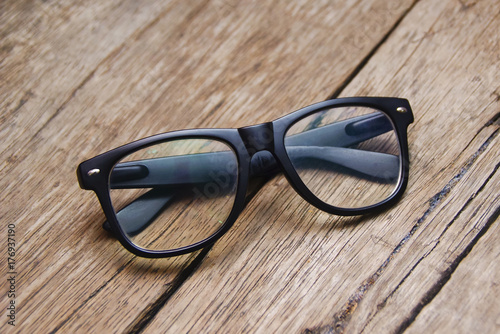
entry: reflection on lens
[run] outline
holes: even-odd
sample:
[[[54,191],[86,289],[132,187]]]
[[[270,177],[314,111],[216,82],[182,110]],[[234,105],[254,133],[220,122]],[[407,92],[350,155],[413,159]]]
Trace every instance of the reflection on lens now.
[[[287,153],[300,178],[311,192],[324,202],[335,207],[357,209],[377,204],[388,198],[395,192],[400,180],[401,161],[399,144],[394,127],[390,119],[383,113],[374,109],[363,107],[340,107],[318,112],[301,119],[290,127],[285,136],[285,145]]]
[[[237,158],[232,149],[226,144],[220,141],[204,139],[179,139],[156,144],[137,151],[125,157],[114,167],[110,176],[110,193],[113,206],[120,226],[127,236],[135,245],[150,250],[169,250],[191,245],[207,238],[221,228],[232,210],[235,198],[237,183]]]

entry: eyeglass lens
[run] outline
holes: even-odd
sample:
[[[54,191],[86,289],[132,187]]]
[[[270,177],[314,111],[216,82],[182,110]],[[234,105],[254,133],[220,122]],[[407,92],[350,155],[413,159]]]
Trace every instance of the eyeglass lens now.
[[[336,207],[350,209],[357,209],[377,204],[391,196],[399,184],[401,166],[400,147],[394,126],[390,119],[382,112],[366,107],[336,107],[309,115],[295,123],[287,130],[285,137],[285,148],[290,159],[301,180],[312,193],[322,201]]]
[[[133,244],[149,250],[167,250],[188,246],[203,240],[212,235],[223,225],[230,213],[234,204],[237,185],[238,167],[235,152],[225,143],[217,140],[199,139],[179,139],[156,144],[139,150],[123,158],[113,169],[110,176],[110,195],[119,225]]]

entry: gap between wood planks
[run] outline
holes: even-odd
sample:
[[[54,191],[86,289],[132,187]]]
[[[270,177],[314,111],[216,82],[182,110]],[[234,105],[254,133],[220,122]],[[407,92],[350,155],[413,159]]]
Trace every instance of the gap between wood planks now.
[[[201,264],[203,260],[208,253],[210,249],[206,249],[206,251],[204,250],[195,258],[191,264],[181,271],[174,281],[158,299],[150,304],[125,331],[127,333],[141,333],[152,320],[155,316],[168,301],[178,289],[194,272]],[[372,49],[360,62],[348,76],[328,98],[328,99],[337,98],[342,92],[364,67],[377,51],[387,40],[397,28],[410,11],[412,10],[419,0],[415,0],[381,39]],[[258,188],[250,194],[248,200],[251,200],[260,189]],[[218,109],[222,103],[222,101],[210,111],[211,113]]]
[[[166,290],[154,301],[144,308],[143,312],[133,321],[125,331],[127,333],[138,333],[142,332],[155,316],[182,285],[197,269],[201,264],[212,247],[209,247],[202,250],[189,264],[184,267],[171,283],[168,284]],[[348,76],[327,99],[337,98],[341,93],[365,66],[372,57],[377,51],[387,40],[397,28],[403,20],[420,0],[415,0],[381,39],[363,59],[359,63]],[[68,97],[48,120],[37,132],[32,138],[36,138],[39,132],[43,130],[65,107],[95,74],[99,67],[109,59],[121,52],[128,42],[125,41],[100,62],[82,81],[71,93]],[[115,279],[118,275],[133,259],[118,269],[112,277],[97,289],[70,315],[58,324],[50,333],[56,333],[71,319],[74,314],[85,305],[105,287]],[[167,13],[168,9],[161,13],[147,25],[132,35],[131,38],[136,39],[143,34]],[[258,191],[258,189],[249,195],[249,201]],[[200,8],[196,8],[194,11],[200,10]]]
[[[131,323],[126,332],[133,333],[140,333],[149,323],[170,298],[178,289],[198,268],[211,248],[206,248],[199,253],[174,279],[157,299],[148,305],[140,315]],[[420,0],[415,0],[412,4],[401,16],[383,37],[360,62],[348,76],[328,98],[337,98],[341,93],[365,66],[372,57],[398,27],[403,20]],[[482,151],[481,148],[471,161],[467,164],[468,168],[463,167],[463,172],[457,180],[457,176],[439,193],[432,198],[430,207],[427,211],[418,221],[409,233],[400,243],[396,248],[391,255],[382,265],[373,276],[379,276],[392,258],[400,249],[413,235],[420,224],[435,208],[451,189],[452,187],[468,170]],[[90,73],[72,92],[56,111],[42,127],[32,138],[36,138],[38,133],[65,108],[68,103],[76,94],[93,76],[97,70],[105,61],[118,53],[125,47],[127,42],[124,42],[114,50],[95,67]],[[129,262],[118,269],[116,273],[100,287],[93,292],[73,313],[56,326],[51,333],[56,333],[74,314],[113,280]],[[364,290],[361,296],[357,292],[358,299],[351,297],[344,311],[338,313],[338,317],[344,321],[349,321],[345,316],[351,308],[353,301],[359,302],[369,286],[364,286],[358,288],[358,292]],[[165,10],[143,28],[134,33],[131,37],[136,39],[140,36],[169,11]],[[250,198],[254,196],[256,192],[250,195]],[[482,149],[487,148],[484,143]],[[197,8],[193,11],[197,11],[201,8]],[[311,332],[309,329],[305,332]]]
[[[466,162],[458,174],[453,177],[444,187],[429,200],[429,207],[424,214],[420,217],[407,235],[399,243],[383,263],[351,296],[341,311],[334,315],[333,325],[327,325],[304,330],[304,333],[311,334],[342,333],[349,322],[358,304],[383,273],[385,269],[411,238],[430,214],[438,207],[451,191],[466,174],[494,139],[498,136],[500,129],[497,129]],[[442,272],[441,276],[425,294],[413,309],[410,314],[396,329],[396,333],[403,333],[414,321],[425,306],[429,304],[449,280],[461,262],[469,253],[500,215],[500,207],[497,207],[493,213],[487,220],[485,224],[457,258]],[[362,332],[379,311],[384,308],[386,302],[402,285],[415,269],[439,244],[441,238],[473,200],[485,187],[499,169],[500,163],[498,163],[483,184],[475,191],[443,230],[432,248],[421,257],[407,273],[394,289],[377,307],[377,311],[369,319],[361,331]],[[478,131],[474,138],[485,128],[498,123],[500,116],[500,111]]]
[[[36,139],[41,132],[52,122],[77,94],[94,76],[98,69],[110,59],[119,54],[126,46],[128,42],[128,39],[113,50],[97,64],[93,70],[85,77],[77,87],[72,90],[68,97],[56,110],[31,138],[31,140]],[[170,8],[166,8],[157,16],[143,27],[132,34],[129,39],[132,40],[137,40],[156,24],[159,21],[169,13]],[[31,91],[27,91],[21,100],[15,110],[19,110],[29,99],[33,95]],[[192,17],[196,13],[203,9],[208,4],[207,0],[199,6],[194,8],[188,17]]]
[[[432,286],[422,298],[415,308],[411,311],[410,316],[401,323],[396,330],[396,333],[402,333],[412,324],[423,309],[426,306],[432,301],[450,279],[452,275],[461,263],[472,250],[479,240],[484,236],[491,226],[498,218],[500,215],[500,207],[499,205],[488,219],[485,225],[467,246],[464,250],[441,275],[440,279]],[[440,236],[441,237],[444,233],[453,223],[463,211],[472,201],[475,196],[482,191],[484,187],[496,172],[500,166],[500,163],[499,163],[479,190],[471,196],[464,206],[447,226]],[[437,245],[436,243],[429,253],[432,252]],[[416,265],[427,255],[426,253],[423,258],[418,261]],[[402,280],[398,287],[403,282]]]
[[[368,62],[378,50],[387,40],[397,28],[408,13],[412,11],[415,6],[420,0],[415,0],[403,13],[399,19],[395,23],[383,37],[365,57],[361,61],[354,69],[348,77],[339,86],[330,96],[329,99],[337,98],[342,92],[358,74],[365,66]]]
[[[118,269],[112,276],[112,277],[97,289],[89,295],[89,297],[85,299],[83,303],[78,306],[71,314],[56,326],[53,330],[48,333],[52,334],[55,333],[67,323],[71,318],[76,313],[101,291],[117,276],[134,260],[132,259],[118,268]]]

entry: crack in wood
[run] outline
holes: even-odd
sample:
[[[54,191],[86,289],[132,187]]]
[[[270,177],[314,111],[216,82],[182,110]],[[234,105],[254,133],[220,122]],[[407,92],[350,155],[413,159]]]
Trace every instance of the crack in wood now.
[[[410,316],[405,319],[396,329],[395,333],[402,333],[412,324],[423,309],[426,306],[433,300],[449,280],[460,264],[471,251],[481,238],[486,233],[493,223],[497,220],[500,215],[500,205],[489,218],[485,225],[463,251],[441,275],[440,279],[432,286],[422,298],[415,308],[411,311]],[[497,165],[494,172],[498,169],[499,165]]]
[[[495,124],[500,126],[500,112],[499,110],[485,125],[485,127],[488,127]],[[500,95],[498,95],[497,100],[498,101],[500,101]]]
[[[69,315],[61,322],[51,331],[48,333],[52,334],[55,334],[81,309],[90,301],[96,296],[110,283],[133,261],[131,260],[125,264],[119,267],[113,275],[103,284],[91,293],[78,307],[74,309],[72,313]]]
[[[360,332],[364,332],[366,327],[376,315],[379,311],[383,309],[387,303],[387,302],[399,289],[403,285],[406,280],[425,258],[434,251],[439,244],[442,238],[448,230],[472,202],[477,195],[482,192],[485,187],[491,179],[495,174],[500,166],[498,163],[492,172],[478,190],[471,195],[467,201],[453,218],[447,225],[440,234],[440,236],[436,239],[433,247],[420,258],[418,260],[412,267],[398,284],[377,307],[377,311],[372,315],[363,328]]]
[[[305,329],[304,334],[332,334],[339,333],[333,329],[335,328],[329,325],[326,325],[326,326],[309,329]]]
[[[488,121],[482,126],[479,129],[476,133],[469,141],[465,146],[461,153],[451,162],[445,167],[442,168],[441,171],[445,170],[456,163],[460,158],[463,152],[466,152],[483,130],[493,125],[495,125],[500,126],[500,121],[499,123],[500,116],[500,112],[499,112],[495,115]],[[491,103],[487,105],[490,107]],[[495,101],[491,102],[494,103]]]
[[[398,27],[404,19],[420,0],[415,0],[402,14],[401,16],[381,39],[372,49],[361,61],[348,76],[340,85],[327,99],[333,99],[338,97],[342,92],[352,81],[361,71],[369,61],[379,49],[388,39]]]
[[[304,333],[318,334],[335,333],[343,333],[359,303],[362,301],[366,293],[382,274],[388,265],[400,251],[405,244],[409,241],[421,225],[451,191],[454,187],[467,173],[480,156],[497,136],[500,129],[497,129],[479,148],[467,161],[457,174],[447,183],[443,189],[432,197],[429,201],[429,207],[426,211],[417,221],[410,231],[400,242],[377,270],[377,271],[367,278],[363,283],[349,299],[342,309],[333,316],[333,321],[334,325],[326,325],[304,330]],[[462,259],[467,255],[479,239],[478,236],[483,235],[492,223],[491,219],[495,220],[498,216],[500,208],[497,209],[486,224],[467,247],[465,251],[458,257],[454,261],[443,274],[441,278],[432,289],[428,291],[426,295],[412,312],[412,315],[398,327],[398,333],[404,331],[414,320],[423,308],[426,305],[431,301],[449,279]],[[468,204],[485,186],[497,171],[500,165],[500,162],[479,189],[475,192],[464,206],[457,214],[448,225],[447,228],[455,221]],[[404,282],[405,276],[396,289]],[[382,303],[378,305],[382,308],[386,305]],[[435,248],[439,242],[439,237],[434,247]],[[487,127],[483,126],[481,130]],[[424,257],[430,253],[429,251]],[[414,266],[411,271],[416,267]]]
[[[153,27],[162,18],[167,15],[170,9],[167,8],[153,19],[150,22],[140,29],[139,29],[134,32],[117,47],[113,50],[96,65],[95,67],[82,81],[71,93],[68,97],[39,129],[31,138],[31,140],[37,138],[42,131],[52,122],[69,103],[76,95],[78,91],[82,89],[92,78],[100,67],[108,61],[120,53],[126,46],[129,40],[138,40],[145,32]]]
[[[124,332],[127,333],[142,333],[143,331],[165,305],[168,301],[190,276],[199,268],[212,246],[210,246],[201,250],[199,254],[176,276],[172,282],[166,285],[167,287],[165,291],[161,295],[161,296],[148,305],[138,316]]]
[[[124,332],[132,334],[141,333],[167,303],[170,299],[177,291],[201,265],[203,261],[213,246],[213,245],[201,250],[194,260],[188,265],[175,277],[171,283],[167,284],[167,289],[155,300],[140,313],[136,319]],[[249,182],[249,187],[245,201],[245,204],[248,204],[262,187],[270,178],[268,177],[258,177]]]

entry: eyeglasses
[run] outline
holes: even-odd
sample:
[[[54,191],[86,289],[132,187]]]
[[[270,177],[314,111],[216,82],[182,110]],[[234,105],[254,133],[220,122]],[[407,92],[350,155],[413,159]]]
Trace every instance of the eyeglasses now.
[[[130,143],[95,157],[80,164],[77,171],[80,188],[95,191],[107,219],[103,226],[112,233],[132,253],[145,257],[166,257],[179,255],[201,249],[213,243],[228,231],[244,208],[247,191],[255,179],[261,177],[269,178],[282,171],[299,195],[321,210],[338,215],[354,215],[370,213],[387,208],[398,200],[406,188],[409,168],[407,136],[406,131],[413,118],[409,102],[403,98],[356,97],[327,100],[301,109],[271,122],[235,129],[193,129],[164,133]]]

